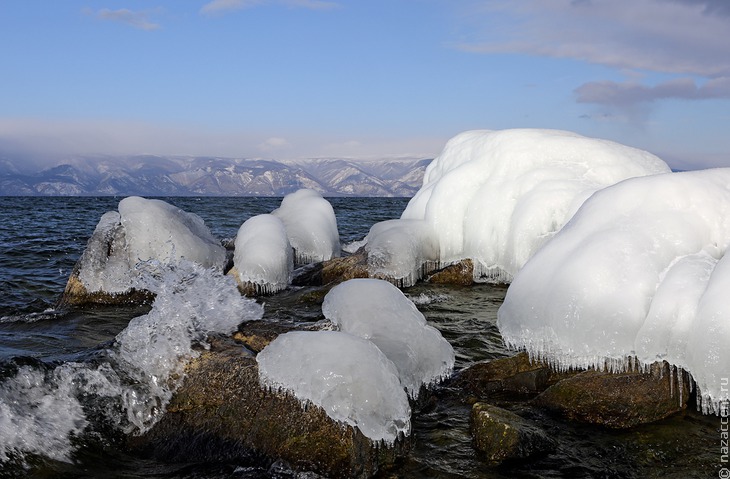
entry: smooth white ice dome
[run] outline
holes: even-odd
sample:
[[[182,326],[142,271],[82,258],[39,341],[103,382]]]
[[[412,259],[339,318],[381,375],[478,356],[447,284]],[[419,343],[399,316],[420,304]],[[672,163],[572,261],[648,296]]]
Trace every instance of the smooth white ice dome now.
[[[443,337],[438,330],[427,324],[425,317],[416,307],[397,287],[386,281],[375,279],[352,279],[335,286],[325,297],[322,307],[323,315],[343,331],[370,340],[395,364],[402,384],[411,397],[417,397],[422,386],[430,386],[451,375],[455,359],[453,348]]]
[[[669,172],[669,168],[662,160],[647,152],[605,140],[589,138],[565,131],[534,129],[512,129],[497,131],[481,130],[464,132],[449,140],[441,153],[427,168],[422,187],[411,200],[402,214],[401,219],[424,220],[434,229],[440,262],[445,265],[470,257],[475,263],[475,279],[508,281],[549,237],[555,234],[593,192],[627,178]]]
[[[284,197],[279,208],[273,211],[273,215],[281,219],[285,226],[289,241],[294,250],[296,264],[302,264],[325,261],[340,255],[340,241],[335,213],[330,203],[317,192],[310,189],[301,189]]]
[[[335,331],[296,331],[280,335],[257,355],[260,379],[263,385],[274,389],[288,391],[303,402],[310,402],[323,408],[331,419],[359,428],[364,435],[374,441],[382,441],[391,444],[402,434],[407,436],[410,432],[410,419],[411,411],[407,396],[398,378],[398,373],[394,365],[372,342],[347,333]]]
[[[730,257],[727,253],[730,242],[730,168],[723,168],[652,176],[627,180],[598,192],[588,199],[567,225],[528,261],[512,282],[498,316],[498,326],[506,343],[563,367],[603,366],[607,360],[620,368],[627,358],[635,355],[644,364],[665,360],[690,372],[701,391],[703,412],[718,411],[719,401],[728,399],[728,391],[723,389],[723,378],[730,377]]]
[[[251,283],[257,286],[263,294],[273,293],[284,289],[288,286],[293,268],[293,254],[283,222],[277,217],[270,214],[261,214],[248,219],[240,227],[235,240],[234,265],[237,272],[237,279],[243,283]]]
[[[138,263],[153,261],[163,265],[175,264],[183,259],[202,266],[222,271],[226,261],[226,253],[219,241],[214,238],[200,217],[157,199],[148,199],[132,196],[119,201],[118,212],[108,212],[102,216],[80,260],[79,278],[90,292],[102,291],[112,293],[121,293],[134,286],[135,276],[134,268]]]

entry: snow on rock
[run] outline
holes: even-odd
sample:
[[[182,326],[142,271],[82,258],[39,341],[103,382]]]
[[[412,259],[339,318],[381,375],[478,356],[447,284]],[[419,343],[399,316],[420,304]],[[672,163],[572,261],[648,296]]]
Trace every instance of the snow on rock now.
[[[377,223],[372,226],[366,238],[365,249],[368,254],[368,271],[370,275],[382,277],[387,279],[400,287],[408,287],[413,285],[429,271],[437,265],[439,257],[437,238],[431,225],[424,220],[413,220],[395,219]]]
[[[164,265],[174,264],[183,259],[210,268],[221,270],[225,265],[226,257],[225,250],[211,234],[201,218],[195,214],[186,212],[161,200],[129,197],[119,202],[118,211],[105,213],[100,220],[79,263],[79,278],[89,292],[123,293],[133,287],[137,277],[135,267],[140,263],[152,261]]]
[[[312,403],[323,408],[331,418],[359,429],[367,437],[374,441],[382,440],[390,445],[402,434],[407,436],[410,432],[410,406],[394,365],[372,342],[343,332],[331,331],[296,331],[280,335],[257,355],[260,379],[264,386],[289,392],[302,401]]]
[[[556,233],[593,192],[627,178],[669,172],[669,168],[663,161],[647,152],[604,140],[587,138],[567,131],[529,129],[466,131],[449,140],[441,154],[427,168],[422,187],[410,201],[400,218],[424,220],[434,228],[439,250],[439,260],[444,265],[468,258],[473,259],[475,279],[508,281],[547,239]]]
[[[370,340],[395,364],[401,382],[411,397],[416,398],[422,386],[429,386],[451,375],[455,359],[453,348],[442,336],[438,330],[427,324],[424,316],[416,307],[397,287],[386,281],[375,279],[353,279],[335,286],[325,297],[322,308],[325,317],[345,332]]]
[[[234,262],[234,268],[232,272],[240,283],[254,285],[258,294],[270,294],[285,289],[289,284],[293,267],[293,255],[284,224],[279,218],[270,214],[262,214],[250,218],[243,223],[239,230],[235,241]]]
[[[340,255],[340,242],[336,218],[332,205],[316,191],[309,189],[301,189],[284,197],[280,207],[271,213],[281,219],[285,226],[289,241],[294,250],[296,264],[304,264],[324,261]]]
[[[508,346],[524,349],[563,368],[595,366],[622,369],[629,357],[636,356],[643,365],[664,360],[691,373],[701,393],[703,412],[717,412],[721,401],[728,400],[727,378],[730,374],[730,256],[730,168],[667,174],[630,179],[596,193],[586,201],[570,222],[530,259],[515,278],[499,311],[498,326]]]

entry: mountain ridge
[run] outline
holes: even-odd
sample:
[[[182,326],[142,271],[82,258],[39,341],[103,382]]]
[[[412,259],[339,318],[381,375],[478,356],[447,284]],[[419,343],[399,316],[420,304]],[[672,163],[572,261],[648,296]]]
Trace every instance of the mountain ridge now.
[[[251,159],[208,157],[135,155],[120,156],[78,157],[36,172],[19,172],[7,158],[0,158],[0,195],[5,196],[195,196],[282,196],[302,188],[314,189],[324,196],[360,196],[411,197],[420,188],[425,170],[431,159],[405,157],[359,160],[344,158],[317,158],[290,160]]]

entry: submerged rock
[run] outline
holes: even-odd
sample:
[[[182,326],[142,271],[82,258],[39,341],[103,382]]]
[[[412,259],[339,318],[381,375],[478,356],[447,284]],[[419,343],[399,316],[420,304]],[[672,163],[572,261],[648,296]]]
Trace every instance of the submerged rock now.
[[[559,380],[567,376],[567,373],[558,373],[542,362],[530,360],[527,353],[522,352],[514,356],[478,363],[462,371],[452,384],[469,395],[482,399],[488,398],[513,399],[517,396],[535,396]]]
[[[229,339],[214,341],[211,348],[189,364],[183,386],[177,391],[161,420],[147,434],[131,440],[133,447],[159,459],[178,462],[243,461],[248,463],[269,464],[280,458],[297,470],[311,471],[331,477],[369,477],[393,463],[398,456],[407,452],[408,442],[397,442],[391,449],[373,443],[357,429],[334,422],[321,408],[311,405],[305,407],[295,397],[264,389],[260,386],[257,363],[252,353],[242,346]]]
[[[655,363],[648,374],[635,371],[616,373],[588,370],[554,384],[534,399],[534,404],[555,412],[569,419],[613,428],[622,429],[663,419],[685,409],[690,393],[688,377],[684,374],[677,375],[666,363]]]
[[[465,259],[453,264],[445,267],[433,273],[427,278],[427,282],[434,284],[445,284],[452,285],[469,286],[474,283],[474,265],[472,259]]]
[[[522,459],[550,452],[556,449],[556,442],[537,426],[525,420],[516,414],[501,408],[484,403],[475,403],[472,408],[471,418],[472,432],[475,448],[484,455],[486,460],[492,464],[498,464],[506,460],[515,459]]]

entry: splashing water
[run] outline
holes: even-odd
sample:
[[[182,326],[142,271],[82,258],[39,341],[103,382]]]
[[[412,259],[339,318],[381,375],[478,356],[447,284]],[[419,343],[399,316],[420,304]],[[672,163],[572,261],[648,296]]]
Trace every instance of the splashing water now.
[[[73,438],[82,435],[91,424],[88,411],[90,403],[102,401],[107,405],[99,412],[111,426],[125,433],[141,433],[150,429],[162,415],[175,390],[183,381],[185,364],[198,354],[194,348],[197,344],[206,348],[206,336],[212,333],[231,334],[241,321],[261,319],[263,307],[240,295],[232,278],[183,260],[176,265],[163,268],[148,263],[143,265],[141,277],[145,288],[157,294],[150,313],[133,319],[117,337],[99,365],[70,362],[54,368],[22,365],[0,387],[0,462],[29,453],[43,455],[57,460],[70,461],[73,453]]]

